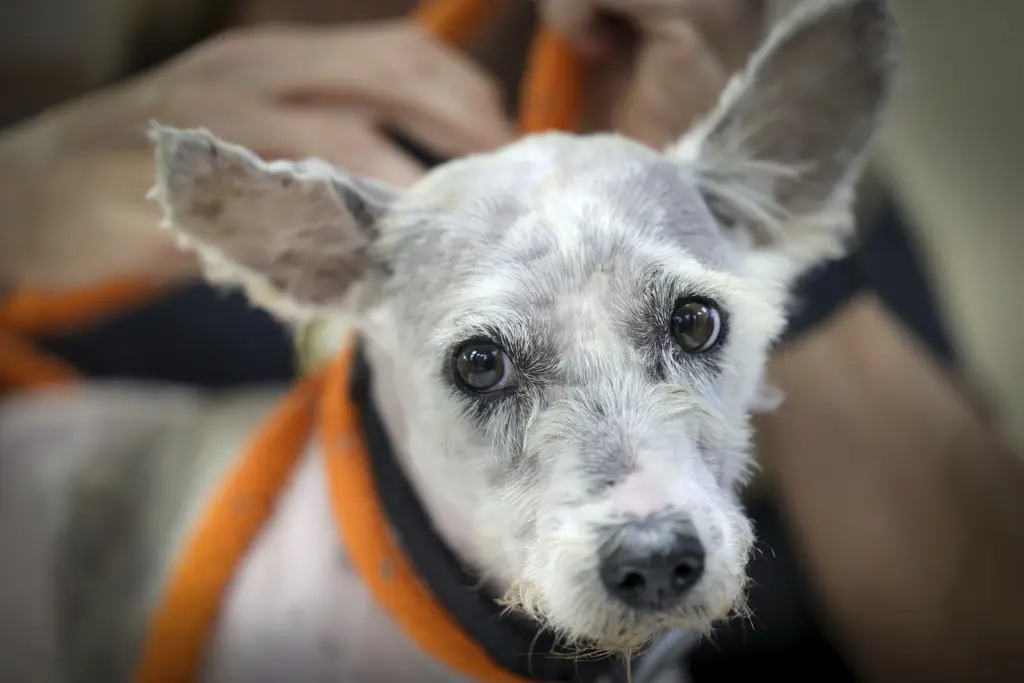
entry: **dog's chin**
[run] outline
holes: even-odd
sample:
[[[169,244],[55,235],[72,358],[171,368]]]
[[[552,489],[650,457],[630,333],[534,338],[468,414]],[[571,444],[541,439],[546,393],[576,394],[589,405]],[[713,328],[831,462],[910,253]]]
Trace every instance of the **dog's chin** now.
[[[524,613],[555,634],[563,645],[586,655],[606,655],[613,654],[634,655],[646,649],[666,630],[680,630],[703,634],[708,633],[716,622],[745,613],[745,602],[741,585],[730,591],[719,585],[713,590],[701,591],[678,608],[656,612],[642,612],[630,609],[600,589],[589,594],[584,590],[548,595],[518,584],[506,594],[504,602],[509,609]]]

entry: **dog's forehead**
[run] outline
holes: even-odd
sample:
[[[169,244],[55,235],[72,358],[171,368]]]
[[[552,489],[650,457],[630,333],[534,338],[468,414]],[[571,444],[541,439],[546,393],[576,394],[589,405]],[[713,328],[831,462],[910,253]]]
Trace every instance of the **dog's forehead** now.
[[[669,160],[652,149],[618,136],[574,136],[551,134],[532,137],[491,154],[470,157],[440,168],[415,187],[405,204],[417,218],[405,236],[414,240],[416,256],[444,266],[444,273],[457,277],[487,270],[491,272],[528,267],[566,269],[592,268],[627,251],[675,252],[702,264],[728,269],[735,257],[733,248],[712,217],[687,168]]]
[[[693,257],[703,261],[720,261],[727,256],[728,244],[717,227],[688,169],[647,147],[616,135],[578,137],[559,134],[532,136],[490,155],[477,155],[442,169],[419,191],[430,196],[436,207],[451,213],[449,225],[461,230],[470,226],[459,215],[469,213],[481,222],[476,228],[501,232],[525,215],[540,215],[544,221],[530,228],[542,239],[541,231],[555,229],[579,238],[582,245],[616,232],[615,239],[631,236],[637,239],[657,238],[684,247]],[[612,220],[612,225],[598,225],[603,220]]]

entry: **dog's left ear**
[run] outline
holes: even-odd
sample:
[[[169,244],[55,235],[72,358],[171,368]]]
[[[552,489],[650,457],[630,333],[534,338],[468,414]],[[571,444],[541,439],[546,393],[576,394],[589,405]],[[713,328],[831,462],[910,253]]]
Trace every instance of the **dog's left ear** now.
[[[709,117],[668,150],[668,155],[692,168],[709,208],[727,234],[771,276],[787,281],[817,262],[841,255],[853,226],[852,195],[864,163],[864,157],[887,99],[897,60],[897,29],[884,0],[808,0],[775,30],[744,72],[736,76]]]
[[[264,162],[253,151],[222,141],[203,129],[179,130],[154,124],[149,133],[156,146],[157,182],[151,194],[165,209],[165,226],[176,231],[181,241],[199,253],[208,280],[243,287],[253,302],[292,322],[299,322],[327,308],[335,312],[352,304],[352,294],[361,286],[386,271],[386,264],[376,262],[372,248],[379,234],[380,221],[398,195],[397,191],[338,169],[320,160]]]

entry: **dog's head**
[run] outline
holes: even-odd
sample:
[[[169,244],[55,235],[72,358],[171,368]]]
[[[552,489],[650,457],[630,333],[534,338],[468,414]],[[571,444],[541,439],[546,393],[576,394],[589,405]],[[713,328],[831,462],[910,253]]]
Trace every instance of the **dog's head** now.
[[[713,115],[665,152],[658,152],[617,136],[534,135],[495,152],[446,163],[407,191],[397,191],[316,161],[268,163],[203,131],[153,130],[158,150],[157,196],[167,211],[168,223],[204,257],[211,279],[242,285],[256,302],[293,321],[316,315],[349,316],[387,361],[414,479],[429,489],[438,509],[457,510],[471,563],[509,591],[507,598],[571,640],[626,651],[667,627],[702,629],[734,608],[742,596],[752,531],[735,493],[749,467],[750,412],[758,407],[767,352],[784,325],[785,295],[793,279],[809,267],[840,254],[852,225],[851,196],[894,71],[894,26],[881,0],[832,0],[810,3],[784,23],[729,87]]]

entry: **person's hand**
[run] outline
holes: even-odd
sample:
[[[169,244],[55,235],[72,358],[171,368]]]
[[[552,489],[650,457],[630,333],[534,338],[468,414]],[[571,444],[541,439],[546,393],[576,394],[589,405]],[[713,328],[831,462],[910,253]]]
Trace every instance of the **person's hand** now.
[[[455,156],[496,147],[513,137],[497,85],[458,50],[442,45],[411,21],[393,21],[332,28],[266,27],[238,30],[213,38],[156,70],[70,103],[0,135],[0,279],[19,287],[73,287],[120,275],[190,276],[196,272],[193,256],[176,250],[168,232],[158,230],[159,208],[145,196],[154,179],[152,150],[144,135],[149,120],[180,127],[200,126],[269,158],[318,157],[361,174],[395,184],[408,184],[424,172],[420,165],[388,140],[384,131],[394,131],[440,156]]]
[[[624,134],[659,147],[679,136],[698,118],[709,111],[732,74],[742,67],[761,39],[765,13],[765,0],[541,0],[541,15],[545,23],[561,35],[592,62],[593,86],[587,90],[591,110],[610,115],[591,124],[595,127],[611,127]]]

